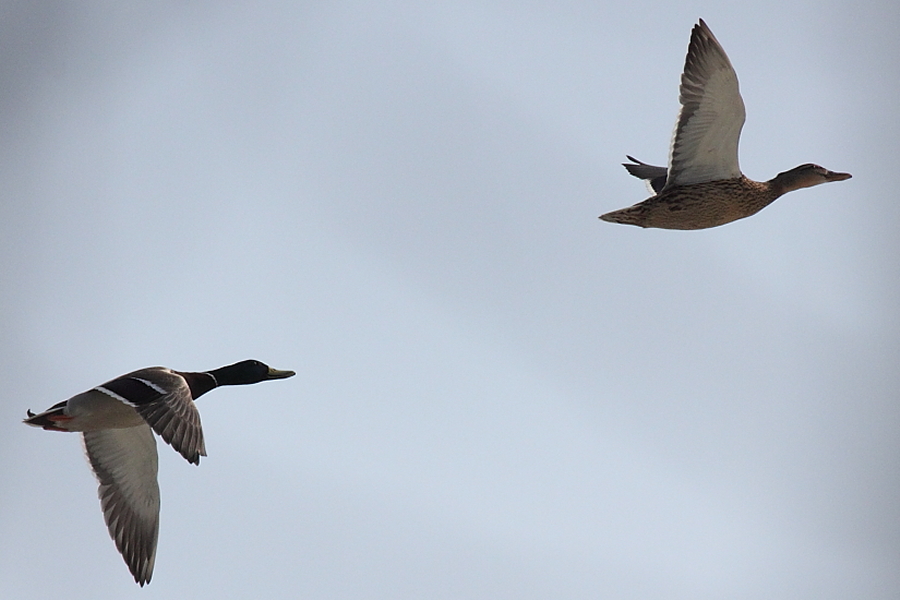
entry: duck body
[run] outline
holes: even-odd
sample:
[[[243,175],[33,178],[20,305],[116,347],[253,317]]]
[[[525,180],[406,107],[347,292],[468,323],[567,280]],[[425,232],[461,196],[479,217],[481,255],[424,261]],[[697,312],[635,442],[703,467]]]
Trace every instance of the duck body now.
[[[248,360],[207,372],[179,372],[163,367],[149,367],[121,376],[57,404],[37,415],[29,411],[25,424],[47,430],[82,433],[87,458],[99,482],[99,495],[104,518],[111,536],[137,583],[142,586],[150,581],[154,566],[158,535],[160,498],[157,480],[158,461],[154,431],[191,463],[196,464],[206,453],[200,419],[194,400],[217,386],[248,384],[294,376],[294,372],[275,370],[258,361]]]
[[[757,182],[742,176],[735,179],[699,183],[667,189],[644,201],[631,207],[605,214],[601,218],[606,221],[649,228],[692,230],[719,226],[757,213],[777,198],[765,183]]]
[[[667,168],[650,165],[629,157],[632,162],[623,165],[632,175],[646,181],[654,195],[646,200],[631,207],[610,212],[599,217],[605,221],[646,227],[689,230],[714,227],[753,215],[785,193],[801,188],[851,178],[849,173],[833,172],[811,163],[798,166],[764,182],[753,181],[744,176],[739,167],[738,148],[740,133],[745,120],[745,107],[739,91],[737,76],[725,52],[702,18],[693,29],[681,81],[679,101],[681,108],[673,137]]]
[[[828,182],[850,178],[850,174],[833,172],[814,164],[801,165],[765,182],[754,181],[742,175],[734,178],[671,186],[666,185],[666,172],[664,168],[645,164],[628,157],[636,163],[623,165],[635,176],[644,179],[655,195],[634,206],[602,215],[601,219],[611,222],[634,225],[647,228],[679,229],[686,230],[711,228],[753,215],[787,192]]]

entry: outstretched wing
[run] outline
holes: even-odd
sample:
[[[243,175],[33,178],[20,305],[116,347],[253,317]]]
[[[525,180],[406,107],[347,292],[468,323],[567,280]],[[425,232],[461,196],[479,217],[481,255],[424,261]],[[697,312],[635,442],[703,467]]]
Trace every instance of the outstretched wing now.
[[[200,416],[191,396],[190,389],[182,376],[165,367],[154,367],[139,370],[117,378],[94,389],[118,399],[134,408],[153,429],[158,434],[187,460],[194,464],[199,464],[200,456],[206,456]]]
[[[142,586],[150,581],[154,567],[159,525],[160,494],[157,481],[158,461],[154,436],[149,425],[141,425],[134,427],[83,432],[84,445],[89,462],[99,482],[98,493],[104,518],[110,535],[137,583]]]
[[[671,147],[666,187],[740,177],[741,173],[738,160],[738,145],[741,130],[745,120],[745,108],[740,94],[737,76],[724,50],[702,19],[693,29],[680,86],[680,102],[682,106],[677,122]]]

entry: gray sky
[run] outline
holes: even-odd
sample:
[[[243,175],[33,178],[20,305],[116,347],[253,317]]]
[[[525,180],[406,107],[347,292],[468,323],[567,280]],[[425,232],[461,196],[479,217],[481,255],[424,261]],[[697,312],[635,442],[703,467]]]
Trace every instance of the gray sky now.
[[[115,3],[0,3],[0,344],[3,393],[0,412],[0,598],[337,598],[894,599],[900,596],[900,318],[899,204],[893,182],[900,143],[900,10],[895,3],[771,2],[733,9],[719,2],[160,3],[144,8]],[[299,374],[287,381],[218,390],[199,401],[209,455],[195,468],[160,441],[161,533],[153,582],[140,590],[108,537],[78,435],[38,431],[21,425],[26,409],[40,410],[120,374],[152,364],[201,371],[250,357]],[[748,114],[741,145],[741,167],[750,178],[766,179],[806,161],[854,174],[852,180],[792,193],[750,219],[701,232],[654,231],[603,223],[596,216],[646,198],[645,188],[620,167],[626,153],[663,165],[677,110],[677,86],[691,27],[702,15],[737,69]]]

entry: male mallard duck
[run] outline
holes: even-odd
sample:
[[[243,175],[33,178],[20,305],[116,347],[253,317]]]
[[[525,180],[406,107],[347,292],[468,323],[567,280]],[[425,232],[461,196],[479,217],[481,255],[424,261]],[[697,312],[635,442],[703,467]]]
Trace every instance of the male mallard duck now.
[[[629,157],[633,164],[624,164],[629,173],[647,181],[654,196],[634,206],[604,214],[599,218],[610,222],[668,229],[700,229],[713,227],[753,215],[785,193],[801,188],[851,178],[849,173],[833,172],[813,164],[805,164],[780,174],[767,182],[756,182],[745,177],[740,170],[738,160],[739,136],[745,120],[745,112],[736,74],[725,52],[702,18],[693,29],[680,86],[681,109],[676,125],[667,169],[646,164]]]
[[[256,360],[248,360],[206,372],[179,372],[163,367],[150,367],[126,374],[62,402],[39,414],[29,412],[25,424],[53,431],[82,431],[87,457],[98,480],[101,505],[109,532],[135,579],[142,586],[150,581],[154,565],[158,534],[160,498],[157,480],[158,461],[155,441],[151,428],[186,459],[195,465],[206,454],[199,414],[193,401],[218,386],[250,384],[294,376],[295,372],[275,370]]]

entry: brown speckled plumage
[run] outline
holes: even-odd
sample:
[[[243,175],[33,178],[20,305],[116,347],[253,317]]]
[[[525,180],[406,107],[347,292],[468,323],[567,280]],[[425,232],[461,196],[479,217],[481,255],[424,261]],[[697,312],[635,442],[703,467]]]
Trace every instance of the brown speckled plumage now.
[[[849,179],[851,174],[834,172],[813,164],[800,165],[765,182],[752,181],[741,173],[738,160],[738,143],[745,116],[744,104],[740,95],[737,77],[725,52],[702,18],[693,29],[681,82],[679,99],[681,107],[671,148],[668,168],[653,166],[629,157],[632,162],[623,164],[629,173],[646,181],[655,195],[634,206],[604,214],[599,218],[609,222],[656,228],[691,230],[714,227],[753,215],[787,192],[828,182]]]
[[[779,197],[768,183],[753,181],[743,176],[737,179],[721,180],[668,188],[655,196],[631,207],[604,214],[600,218],[609,222],[655,228],[688,230],[714,227],[755,214]]]

